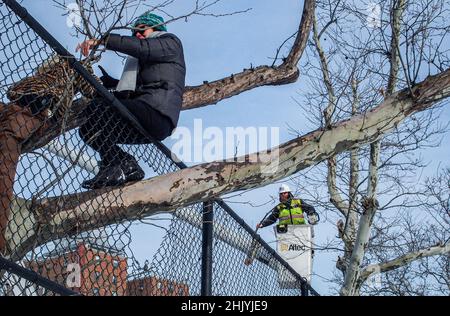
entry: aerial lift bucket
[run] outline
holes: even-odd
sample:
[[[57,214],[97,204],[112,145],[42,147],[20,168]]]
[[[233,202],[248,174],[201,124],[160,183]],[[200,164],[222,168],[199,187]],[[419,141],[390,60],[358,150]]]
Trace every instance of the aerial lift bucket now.
[[[278,225],[274,228],[277,241],[277,252],[299,275],[307,279],[308,283],[311,283],[313,244],[313,226],[305,224],[303,225]],[[293,277],[291,273],[287,273],[286,269],[280,265],[278,272],[278,281],[281,288],[288,289],[299,288],[299,283],[297,279]]]

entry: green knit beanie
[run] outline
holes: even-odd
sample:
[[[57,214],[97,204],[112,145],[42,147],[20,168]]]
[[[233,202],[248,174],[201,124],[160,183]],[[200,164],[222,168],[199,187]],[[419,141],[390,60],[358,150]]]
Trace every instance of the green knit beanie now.
[[[167,29],[165,25],[159,25],[159,23],[160,24],[164,23],[164,19],[162,17],[152,13],[151,14],[149,10],[137,18],[133,24],[133,27],[137,27],[139,25],[143,24],[147,25],[151,27],[157,25],[159,26],[154,29],[157,31],[167,31]]]

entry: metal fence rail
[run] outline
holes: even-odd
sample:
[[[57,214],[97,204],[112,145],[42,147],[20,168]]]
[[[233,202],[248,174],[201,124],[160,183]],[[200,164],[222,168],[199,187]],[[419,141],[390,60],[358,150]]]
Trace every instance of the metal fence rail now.
[[[170,150],[161,143],[152,141],[135,119],[114,96],[110,93],[23,8],[15,0],[2,0],[0,4],[0,147],[0,188],[0,251],[3,255],[0,267],[0,295],[7,295],[115,295],[318,295],[304,280],[226,204],[220,200],[198,203],[175,211],[157,252],[144,265],[135,253],[131,226],[137,224],[144,219],[127,220],[108,210],[112,204],[120,208],[122,197],[120,191],[106,200],[96,199],[95,206],[106,209],[105,213],[87,212],[95,205],[89,204],[75,208],[80,220],[92,223],[89,230],[78,228],[77,222],[65,223],[64,211],[67,207],[62,201],[79,202],[89,194],[79,186],[83,180],[97,170],[94,154],[78,135],[78,127],[90,119],[89,115],[104,115],[83,111],[87,103],[83,97],[71,102],[77,95],[76,78],[81,78],[117,111],[133,123],[136,128],[122,131],[132,137],[146,135],[146,144],[120,146],[139,159],[139,163],[149,172],[159,175],[186,168],[185,164],[173,160]],[[43,87],[36,70],[44,61],[53,60],[55,55],[62,56],[66,64],[64,81],[54,79],[52,87]],[[50,100],[52,112],[31,113],[21,99],[11,100],[12,91],[29,78],[35,78],[26,84],[22,95],[28,94],[32,87],[34,100]],[[247,266],[242,263],[257,242],[257,247],[254,264]],[[297,280],[298,286],[287,289],[280,287],[279,278]],[[64,103],[61,96],[73,93]],[[51,226],[48,221],[60,223]],[[107,216],[114,218],[112,225]]]
[[[32,288],[34,290],[29,293],[32,294],[35,289],[37,293],[42,294],[50,292],[56,295],[72,296],[79,296],[80,294],[46,278],[35,272],[10,261],[0,257],[0,270],[2,273],[12,275],[7,280],[15,282],[9,283],[2,283],[1,288],[4,296],[14,296],[22,293],[28,289]],[[20,293],[13,291],[16,289],[21,289]],[[24,285],[26,281],[29,285]]]

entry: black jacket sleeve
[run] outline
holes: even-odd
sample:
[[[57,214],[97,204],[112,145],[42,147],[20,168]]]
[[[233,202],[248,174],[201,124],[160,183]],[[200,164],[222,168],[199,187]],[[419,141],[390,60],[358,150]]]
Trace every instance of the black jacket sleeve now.
[[[140,60],[145,60],[159,62],[170,61],[177,56],[182,48],[180,40],[173,34],[168,33],[161,36],[152,38],[142,39],[142,40],[136,37],[130,36],[122,36],[118,34],[110,34],[105,45],[106,49],[115,51],[129,55],[139,59]]]
[[[279,210],[276,205],[276,207],[273,208],[271,214],[259,224],[263,225],[260,227],[265,227],[274,224],[278,219],[280,210],[279,212]]]
[[[302,200],[301,201],[301,207],[302,209],[308,216],[316,213],[315,208],[311,205],[310,205]]]

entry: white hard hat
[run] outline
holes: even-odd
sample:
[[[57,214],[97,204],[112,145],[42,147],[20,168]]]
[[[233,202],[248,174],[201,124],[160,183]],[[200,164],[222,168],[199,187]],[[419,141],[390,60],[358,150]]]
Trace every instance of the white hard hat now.
[[[287,192],[291,192],[291,191],[288,185],[284,184],[283,183],[279,189],[279,194]]]

